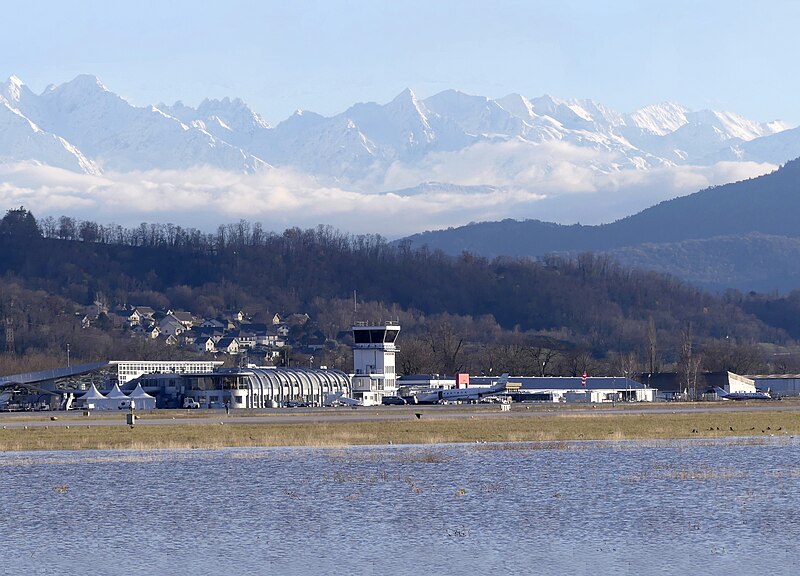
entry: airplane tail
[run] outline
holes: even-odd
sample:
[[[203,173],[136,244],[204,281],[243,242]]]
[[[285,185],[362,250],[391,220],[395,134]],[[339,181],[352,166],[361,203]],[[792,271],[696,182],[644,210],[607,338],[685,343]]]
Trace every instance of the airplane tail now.
[[[729,394],[723,389],[719,387],[714,387],[715,392],[720,398],[724,398],[728,396]]]
[[[496,391],[501,391],[505,390],[508,383],[509,373],[503,373],[495,384],[492,389]]]
[[[327,394],[323,403],[324,406],[331,406],[341,398],[344,394],[344,392],[333,392]]]

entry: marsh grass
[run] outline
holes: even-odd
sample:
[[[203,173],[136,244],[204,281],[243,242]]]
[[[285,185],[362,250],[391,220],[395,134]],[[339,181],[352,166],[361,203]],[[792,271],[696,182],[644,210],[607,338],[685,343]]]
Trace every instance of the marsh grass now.
[[[567,413],[544,416],[521,412],[504,417],[458,418],[427,417],[419,420],[410,415],[408,419],[352,422],[317,422],[242,424],[196,424],[186,421],[176,425],[138,426],[132,429],[124,426],[64,427],[0,429],[0,450],[9,451],[99,449],[121,449],[144,450],[240,447],[299,446],[332,448],[359,445],[466,443],[489,446],[493,443],[538,443],[538,449],[552,448],[549,444],[577,440],[613,440],[741,437],[743,443],[755,443],[771,436],[800,435],[800,419],[795,411],[753,412],[678,412],[674,413],[617,414],[601,413]],[[432,462],[438,461],[437,454],[424,454],[419,457]]]
[[[436,452],[432,450],[427,450],[420,452],[405,452],[398,454],[397,460],[404,462],[435,463],[443,463],[448,461],[452,458],[442,453]]]

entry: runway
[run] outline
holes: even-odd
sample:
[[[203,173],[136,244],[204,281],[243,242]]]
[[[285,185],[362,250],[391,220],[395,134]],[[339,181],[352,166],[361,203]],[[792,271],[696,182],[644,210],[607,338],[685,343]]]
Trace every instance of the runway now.
[[[501,411],[497,404],[435,406],[384,406],[349,408],[316,408],[248,410],[231,410],[229,415],[223,410],[160,410],[137,413],[136,426],[208,425],[221,423],[254,425],[397,421],[418,419],[437,420],[488,418],[547,418],[578,415],[600,417],[606,416],[635,415],[765,412],[793,412],[800,416],[800,403],[792,402],[725,402],[686,404],[644,404],[590,405],[584,406],[516,403],[510,411]],[[50,412],[0,413],[0,427],[7,429],[26,428],[53,428],[75,426],[110,427],[127,425],[127,411],[95,411],[86,416],[82,411]]]

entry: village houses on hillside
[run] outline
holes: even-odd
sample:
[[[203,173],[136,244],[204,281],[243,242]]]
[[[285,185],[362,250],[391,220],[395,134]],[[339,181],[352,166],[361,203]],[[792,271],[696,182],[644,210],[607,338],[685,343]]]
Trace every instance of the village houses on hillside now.
[[[255,322],[242,310],[233,310],[212,318],[205,318],[184,310],[170,309],[159,311],[147,306],[122,306],[116,309],[110,309],[96,302],[81,314],[81,324],[85,329],[99,321],[102,315],[116,329],[129,331],[132,337],[145,338],[161,342],[166,346],[174,346],[200,353],[219,355],[245,355],[268,362],[278,360],[290,346],[310,354],[326,345],[326,339],[320,331],[303,332],[302,340],[291,342],[289,336],[293,326],[305,327],[311,318],[305,313],[288,314],[285,318],[276,313],[270,317],[268,323]]]

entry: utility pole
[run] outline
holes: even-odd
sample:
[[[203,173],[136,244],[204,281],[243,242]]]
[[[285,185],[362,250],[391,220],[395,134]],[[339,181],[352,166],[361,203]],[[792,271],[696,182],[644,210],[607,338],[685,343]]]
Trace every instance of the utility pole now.
[[[13,320],[7,316],[5,319],[5,330],[6,348],[6,352],[13,354],[15,350]]]

